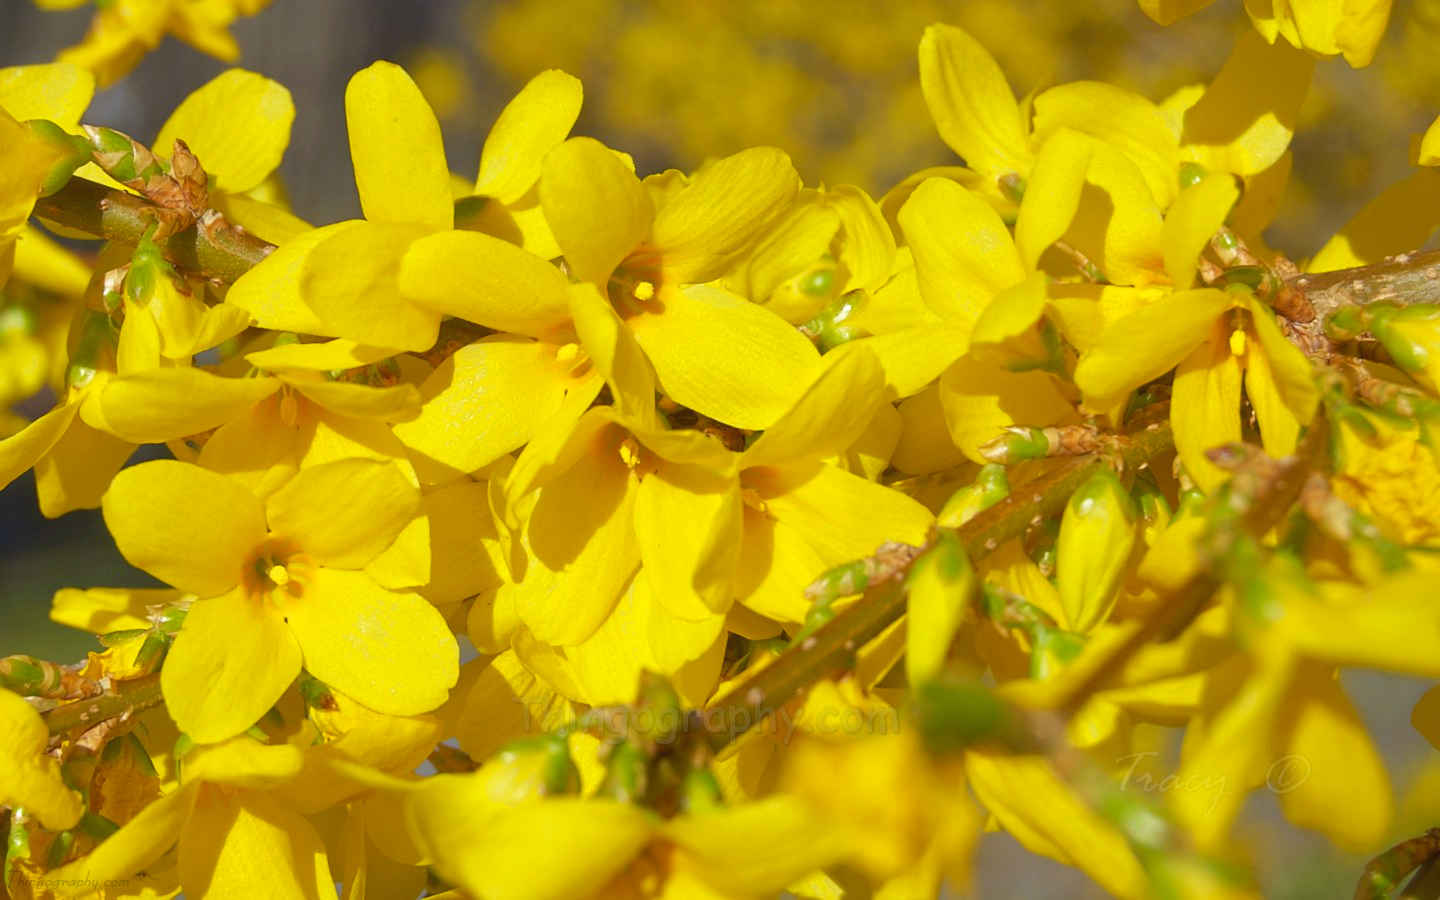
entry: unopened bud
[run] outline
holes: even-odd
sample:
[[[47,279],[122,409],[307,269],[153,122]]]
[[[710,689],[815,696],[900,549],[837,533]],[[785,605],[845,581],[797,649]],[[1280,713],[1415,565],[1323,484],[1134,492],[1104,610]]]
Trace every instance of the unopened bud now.
[[[519,739],[507,744],[477,770],[474,776],[484,784],[486,794],[497,803],[508,805],[539,797],[578,792],[580,783],[579,774],[570,756],[568,743],[563,736],[547,734]]]
[[[951,644],[969,606],[976,587],[975,572],[956,532],[943,528],[937,534],[936,543],[915,561],[906,579],[908,599],[906,670],[910,684],[921,684],[934,678],[943,667]]]
[[[1433,380],[1440,372],[1440,306],[1429,304],[1419,304],[1406,307],[1389,307],[1371,311],[1371,332],[1391,356],[1398,367],[1411,374],[1427,375]]]
[[[981,446],[978,453],[989,462],[1005,464],[1026,460],[1041,459],[1046,457],[1050,454],[1051,444],[1047,429],[1024,426],[1007,426],[1001,436]]]
[[[956,491],[945,504],[937,518],[937,524],[943,528],[958,528],[980,513],[1009,496],[1008,474],[1004,466],[993,462],[982,467],[972,483]]]
[[[40,196],[49,196],[62,189],[79,167],[91,160],[91,149],[89,143],[83,138],[66,132],[54,122],[41,119],[26,121],[25,125],[34,137],[53,148],[56,158],[41,185]]]
[[[1070,498],[1062,519],[1057,546],[1057,584],[1063,609],[1071,629],[1081,633],[1087,632],[1107,616],[1113,604],[1134,545],[1136,516],[1135,504],[1113,471],[1103,467],[1089,478]]]
[[[604,797],[624,803],[637,803],[644,800],[648,784],[648,758],[637,746],[628,741],[622,741],[610,748],[605,775],[597,792],[598,796]]]

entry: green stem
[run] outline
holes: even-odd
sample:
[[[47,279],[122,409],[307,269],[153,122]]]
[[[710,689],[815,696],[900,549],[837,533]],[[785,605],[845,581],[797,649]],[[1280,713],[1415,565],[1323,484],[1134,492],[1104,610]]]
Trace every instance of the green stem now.
[[[713,749],[719,750],[799,696],[816,681],[853,664],[856,651],[901,617],[907,607],[901,579],[895,578],[867,591],[864,596],[805,640],[741,683],[705,711],[703,717]],[[1021,536],[1035,519],[1059,514],[1074,491],[1099,468],[1111,464],[1112,457],[1093,455],[1069,460],[1036,480],[1016,488],[1012,495],[983,511],[957,530],[962,546],[973,561],[984,557],[1010,539]],[[1125,467],[1136,467],[1174,446],[1169,424],[1154,423],[1129,436],[1118,456]]]
[[[99,238],[123,244],[136,245],[156,220],[155,207],[142,198],[79,178],[73,178],[60,192],[37,201],[34,214],[41,219]],[[184,272],[231,284],[274,250],[274,246],[234,226],[208,229],[192,226],[169,237],[164,248],[166,258]]]
[[[162,702],[160,677],[158,673],[138,679],[117,682],[113,691],[94,698],[63,704],[41,714],[51,735],[61,734],[77,728],[88,728],[100,722],[126,714],[135,714]]]

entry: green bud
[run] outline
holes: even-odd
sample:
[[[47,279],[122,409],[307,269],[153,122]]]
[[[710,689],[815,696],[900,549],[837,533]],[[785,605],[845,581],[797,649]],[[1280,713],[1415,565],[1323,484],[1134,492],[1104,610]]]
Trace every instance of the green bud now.
[[[942,669],[952,641],[964,618],[976,589],[976,578],[972,565],[956,532],[948,528],[937,531],[936,543],[917,558],[906,578],[908,601],[906,672],[911,685],[921,684],[934,678]]]
[[[169,649],[171,638],[158,632],[152,632],[145,640],[136,654],[135,665],[141,672],[150,673],[159,669]]]
[[[937,753],[958,751],[979,742],[1010,736],[1012,724],[1008,709],[986,686],[976,680],[960,680],[940,678],[916,686],[912,694],[912,715],[928,748]]]
[[[982,467],[972,483],[956,491],[943,506],[937,518],[937,524],[944,528],[958,528],[980,513],[1009,496],[1008,474],[1004,466],[993,462]]]
[[[580,788],[580,774],[571,757],[567,739],[554,733],[517,739],[505,745],[479,771],[488,772],[487,779],[491,779],[491,793],[499,799],[501,793],[506,797],[562,795],[577,793]]]
[[[63,864],[73,848],[75,835],[73,830],[67,830],[56,834],[48,849],[46,856],[46,862],[47,868],[52,869],[58,868]]]
[[[724,807],[723,796],[717,779],[709,769],[693,768],[685,773],[681,787],[681,802],[683,811],[690,814],[711,812]]]
[[[161,610],[156,620],[156,627],[160,632],[173,635],[180,631],[188,613],[188,607],[174,606],[168,606]]]
[[[54,666],[25,655],[13,655],[0,659],[0,687],[22,696],[44,696],[49,685],[54,680],[47,671],[47,666]]]
[[[1009,172],[997,179],[997,184],[1002,195],[1013,203],[1018,204],[1022,202],[1028,185],[1025,179],[1017,173]]]
[[[1167,499],[1159,489],[1154,480],[1148,473],[1143,472],[1137,478],[1132,493],[1138,509],[1140,522],[1147,547],[1151,545],[1170,523],[1173,515]]]
[[[1053,676],[1080,655],[1085,645],[1085,639],[1083,635],[1037,623],[1031,632],[1032,647],[1030,677],[1036,680],[1045,680]]]
[[[1179,185],[1182,190],[1198,183],[1203,180],[1207,173],[1203,166],[1193,162],[1186,162],[1181,165],[1179,171]]]
[[[6,847],[3,872],[5,885],[13,884],[12,875],[13,864],[21,860],[29,860],[31,856],[30,835],[30,820],[24,807],[15,807],[10,814],[10,825],[6,839]]]
[[[91,160],[91,149],[88,141],[78,136],[67,133],[56,123],[41,119],[34,119],[24,123],[31,134],[55,149],[58,155],[41,184],[40,197],[50,196],[62,189],[79,167]]]
[[[307,672],[302,670],[297,681],[298,690],[303,701],[308,708],[327,710],[337,709],[337,705],[333,695],[328,685]]]
[[[801,326],[801,330],[816,340],[822,353],[862,336],[861,332],[852,325],[848,325],[847,321],[855,315],[868,298],[863,290],[855,290],[838,297],[818,315]]]
[[[1440,308],[1427,303],[1401,308],[1392,307],[1371,312],[1371,332],[1391,356],[1399,368],[1409,373],[1421,373],[1426,371],[1440,355]]]
[[[98,640],[103,646],[112,647],[149,633],[150,629],[141,628],[139,629],[128,629],[110,632],[96,636]]]
[[[1050,443],[1043,429],[1026,426],[1007,426],[1002,435],[979,448],[980,455],[987,460],[996,463],[1013,463],[1023,460],[1042,459],[1049,455]]]
[[[119,830],[119,825],[106,817],[93,812],[88,811],[83,814],[78,826],[84,833],[98,841],[104,840]]]
[[[625,803],[637,803],[643,800],[648,784],[648,757],[635,745],[628,741],[622,741],[610,748],[605,775],[596,795]]]
[[[801,291],[812,296],[828,296],[833,292],[836,279],[834,268],[821,268],[812,270],[802,275],[799,280],[798,286]]]
[[[1071,628],[1080,633],[1088,632],[1108,615],[1125,572],[1135,540],[1136,511],[1134,502],[1114,472],[1102,467],[1072,495],[1063,514],[1057,546],[1057,583],[1062,607]]]
[[[1326,319],[1324,329],[1326,336],[1336,341],[1345,341],[1352,340],[1370,329],[1370,315],[1364,307],[1348,306],[1340,309]]]

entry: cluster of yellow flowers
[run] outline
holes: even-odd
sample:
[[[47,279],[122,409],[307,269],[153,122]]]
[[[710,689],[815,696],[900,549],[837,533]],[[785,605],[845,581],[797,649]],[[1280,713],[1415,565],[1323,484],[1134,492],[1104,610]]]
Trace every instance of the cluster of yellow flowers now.
[[[1433,190],[1440,126],[1417,143],[1415,175],[1370,205],[1301,268],[1264,243],[1292,164],[1288,149],[1318,56],[1367,63],[1389,14],[1389,0],[1245,3],[1253,22],[1214,79],[1156,102],[1104,82],[1072,81],[1017,100],[999,63],[964,29],[932,24],[919,40],[919,87],[940,138],[956,153],[875,198],[856,186],[806,186],[785,151],[765,146],[642,177],[628,154],[571,132],[582,109],[582,83],[556,68],[533,77],[493,124],[473,182],[450,173],[437,117],[403,68],[380,61],[354,74],[344,100],[362,219],[312,227],[274,199],[295,110],[285,87],[234,68],[189,95],[150,144],[82,120],[97,81],[155,40],[115,24],[152,5],[183,36],[203,6],[233,17],[263,3],[102,3],[95,32],[129,49],[0,70],[0,371],[7,404],[51,385],[56,405],[0,442],[0,486],[33,469],[44,515],[98,507],[122,555],[169,588],[60,590],[52,618],[96,634],[106,649],[71,667],[20,655],[0,659],[0,790],[9,896],[574,897],[930,896],[966,884],[978,836],[996,828],[1122,897],[1258,897],[1231,829],[1248,794],[1268,785],[1288,819],[1358,853],[1384,849],[1394,805],[1388,772],[1336,672],[1357,666],[1440,679],[1440,430],[1440,262],[1418,251],[1440,221]],[[1440,852],[1433,835],[1403,844],[1366,867],[1361,896],[1379,897]],[[1137,764],[1182,726],[1184,743],[1161,791],[1137,788]],[[1416,706],[1414,727],[1440,746],[1440,689]],[[1141,1],[1163,23],[1207,4]],[[98,251],[76,254],[43,233],[105,239]],[[174,458],[124,465],[144,444],[165,444]]]

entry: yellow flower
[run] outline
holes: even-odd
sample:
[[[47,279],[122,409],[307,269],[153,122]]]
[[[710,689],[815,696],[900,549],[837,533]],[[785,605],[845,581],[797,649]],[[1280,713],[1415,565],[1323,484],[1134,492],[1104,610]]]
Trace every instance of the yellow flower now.
[[[314,826],[287,803],[287,791],[302,774],[305,754],[294,745],[265,745],[243,735],[211,746],[198,747],[183,758],[179,786],[151,803],[88,854],[47,874],[66,896],[83,893],[84,885],[128,879],[153,865],[178,843],[178,873],[181,888],[189,894],[251,896],[268,891],[284,896],[330,898],[336,896],[326,848]]]
[[[161,672],[168,710],[183,731],[199,742],[217,742],[247,729],[276,701],[304,665],[312,674],[378,712],[407,716],[439,706],[458,675],[455,642],[439,613],[418,595],[385,589],[365,571],[416,515],[419,493],[394,464],[365,460],[343,460],[303,470],[263,502],[237,483],[193,465],[169,461],[150,462],[123,471],[113,482],[104,500],[105,519],[123,556],[142,569],[201,598],[192,608]]]
[[[1350,65],[1357,68],[1369,65],[1386,28],[1391,10],[1391,0],[1343,0],[1337,3],[1326,0],[1245,0],[1245,7],[1257,31],[1271,44],[1282,36],[1291,46],[1324,56],[1343,54]],[[1165,26],[1208,6],[1214,0],[1139,0],[1140,8],[1155,21]]]
[[[500,896],[540,900],[583,897],[720,897],[770,895],[835,859],[840,846],[803,805],[783,795],[734,807],[687,813],[665,822],[640,807],[603,799],[495,794],[488,771],[494,761],[472,775],[437,775],[406,796],[406,819],[411,833],[447,879],[476,896]]]
[[[1106,327],[1098,343],[1085,352],[1075,370],[1075,380],[1085,394],[1087,407],[1097,411],[1112,409],[1132,389],[1175,368],[1171,418],[1180,457],[1191,477],[1208,492],[1225,479],[1224,473],[1204,456],[1207,449],[1241,439],[1240,400],[1242,370],[1267,453],[1278,458],[1293,453],[1301,427],[1311,420],[1319,400],[1307,358],[1280,333],[1273,311],[1247,293],[1201,289],[1175,293],[1119,319]]]
[[[1434,544],[1440,537],[1440,470],[1434,450],[1422,443],[1413,429],[1404,429],[1378,416],[1366,416],[1378,433],[1372,439],[1361,435],[1351,425],[1343,425],[1339,434],[1342,467],[1332,481],[1336,494],[1357,510],[1374,517],[1383,528],[1407,545]]]
[[[0,732],[4,737],[0,750],[0,803],[7,807],[22,808],[39,819],[46,828],[57,831],[72,827],[78,822],[85,808],[81,796],[69,788],[61,776],[59,761],[45,754],[49,733],[38,712],[22,698],[0,688]]]
[[[126,74],[169,33],[202,51],[230,63],[239,58],[239,47],[227,29],[235,19],[243,15],[256,15],[270,0],[116,0],[109,3],[97,4],[98,9],[82,42],[61,52],[59,59],[93,71],[104,88]],[[75,5],[69,0],[36,0],[39,6],[57,9]]]

